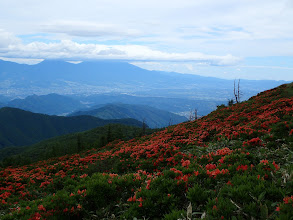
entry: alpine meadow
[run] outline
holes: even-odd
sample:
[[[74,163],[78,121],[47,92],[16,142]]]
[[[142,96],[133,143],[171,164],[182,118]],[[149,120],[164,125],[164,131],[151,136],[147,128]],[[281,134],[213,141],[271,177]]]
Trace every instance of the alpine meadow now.
[[[76,154],[45,160],[25,166],[2,168],[0,172],[1,188],[1,219],[133,219],[183,219],[187,218],[228,219],[290,219],[293,215],[293,152],[293,84],[291,83],[261,93],[244,102],[227,107],[222,106],[208,115],[196,120],[169,127],[149,135],[127,141],[114,141],[101,148],[95,148]]]

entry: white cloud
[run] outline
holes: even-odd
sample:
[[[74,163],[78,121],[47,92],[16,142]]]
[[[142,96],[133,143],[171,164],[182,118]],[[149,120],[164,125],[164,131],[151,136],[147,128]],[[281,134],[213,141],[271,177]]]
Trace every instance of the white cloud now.
[[[99,55],[119,55],[117,56],[122,55],[126,55],[125,51],[120,50],[111,48],[107,48],[109,49],[102,50],[97,53]]]
[[[39,63],[43,61],[43,59],[38,59],[22,58],[14,58],[0,57],[0,59],[6,61],[15,62],[21,64],[26,64],[33,65]]]
[[[45,32],[66,34],[70,36],[85,37],[112,37],[114,36],[122,38],[127,37],[133,37],[138,36],[141,34],[139,30],[124,28],[120,26],[111,24],[97,23],[82,21],[71,20],[69,21],[58,20],[41,26],[41,31]]]
[[[140,1],[128,0],[121,1],[111,0],[102,0],[96,1],[86,0],[82,1],[74,0],[54,0],[48,1],[24,0],[20,2],[18,0],[0,1],[0,11],[1,15],[0,22],[3,29],[10,30],[17,34],[36,33],[42,31],[52,33],[63,33],[68,35],[89,38],[105,36],[110,37],[142,37],[142,33],[145,37],[157,35],[160,41],[168,40],[173,38],[177,39],[179,44],[183,37],[190,37],[195,35],[202,38],[207,42],[217,40],[236,40],[249,39],[247,40],[285,38],[293,36],[293,28],[290,22],[293,18],[292,7],[292,1],[280,0],[243,0],[239,1],[229,0],[224,0],[220,1],[214,0],[159,0],[144,0]],[[177,31],[190,26],[182,33]],[[157,38],[149,38],[149,40],[155,39],[155,43],[159,43]]]
[[[30,0],[14,0],[0,1],[0,56],[4,57],[35,58],[45,59],[56,58],[71,60],[98,59],[118,59],[153,62],[164,61],[161,65],[166,66],[169,60],[173,63],[169,65],[174,71],[184,67],[188,71],[198,71],[199,63],[206,65],[232,65],[239,61],[238,57],[261,56],[293,56],[293,12],[293,0],[238,0],[170,0],[125,0],[121,1],[113,0],[101,0],[97,1],[89,0],[52,0],[48,1]],[[186,60],[193,65],[179,63],[175,66],[175,62],[185,62]],[[213,73],[226,75],[220,72]],[[253,70],[261,70],[260,67]]]
[[[1,57],[20,58],[45,59],[67,59],[74,60],[97,59],[115,59],[124,60],[165,61],[180,61],[206,62],[212,65],[233,65],[239,61],[239,58],[229,55],[222,56],[208,55],[196,52],[182,53],[170,53],[154,50],[146,46],[136,45],[114,45],[92,44],[79,43],[69,40],[62,40],[61,42],[55,43],[34,42],[26,44],[20,43],[20,39],[15,38],[17,43],[13,44],[11,43],[0,51]]]
[[[15,45],[20,43],[21,41],[20,39],[16,37],[11,33],[7,32],[2,29],[0,29],[0,52],[1,50],[1,49],[9,47],[11,45]]]

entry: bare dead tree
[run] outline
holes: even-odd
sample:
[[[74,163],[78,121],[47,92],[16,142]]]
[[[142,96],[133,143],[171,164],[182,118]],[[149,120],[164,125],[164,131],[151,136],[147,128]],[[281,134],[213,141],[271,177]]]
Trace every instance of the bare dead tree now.
[[[194,110],[194,120],[198,119],[198,112],[196,108]]]
[[[236,82],[235,81],[237,80],[234,80],[234,94],[236,103],[240,103],[241,94],[240,89],[240,78],[238,81],[237,89],[236,86]]]
[[[238,81],[237,96],[238,94],[238,101],[241,102],[240,97],[241,99],[240,88],[240,78]]]
[[[192,121],[193,119],[193,115],[192,110],[190,110],[189,119],[189,121]]]
[[[173,124],[172,118],[170,117],[169,121],[169,125],[167,126],[172,126]]]
[[[193,113],[193,110],[190,110],[189,121],[192,121],[198,119],[197,109],[195,108]]]

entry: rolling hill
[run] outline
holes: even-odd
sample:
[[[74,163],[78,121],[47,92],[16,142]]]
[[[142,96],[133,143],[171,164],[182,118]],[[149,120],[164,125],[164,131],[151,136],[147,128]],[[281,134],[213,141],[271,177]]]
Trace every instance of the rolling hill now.
[[[128,125],[138,126],[141,127],[142,123],[134,119],[125,119],[109,120],[105,120],[90,116],[63,117],[59,116],[52,116],[41,114],[34,113],[14,108],[5,107],[0,109],[0,148],[11,146],[19,146],[30,145],[38,142],[42,140],[61,135],[66,134],[83,131],[100,126],[112,123],[118,123]]]
[[[146,123],[150,128],[159,128],[169,126],[167,125],[177,124],[188,120],[186,117],[180,116],[169,112],[144,105],[134,105],[118,103],[114,103],[112,104],[108,104],[102,107],[95,109],[87,111],[80,111],[70,114],[70,116],[89,115],[97,117],[103,119],[112,119],[133,118]]]
[[[80,153],[42,161],[27,166],[0,168],[1,216],[3,220],[14,219],[44,218],[49,219],[151,219],[258,219],[290,219],[293,215],[293,116],[293,84],[286,84],[271,90],[263,92],[245,102],[235,104],[230,107],[220,106],[217,110],[206,116],[194,121],[168,127],[156,133],[127,141],[115,141],[102,148],[95,148]]]

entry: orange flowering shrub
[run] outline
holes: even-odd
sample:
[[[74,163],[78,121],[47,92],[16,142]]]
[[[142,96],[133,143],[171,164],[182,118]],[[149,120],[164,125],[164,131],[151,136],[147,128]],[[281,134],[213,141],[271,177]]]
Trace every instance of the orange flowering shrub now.
[[[95,218],[102,219],[111,216],[128,219],[138,218],[159,219],[175,217],[181,218],[191,202],[194,217],[198,218],[205,217],[211,219],[228,219],[233,216],[239,219],[258,219],[277,218],[284,219],[292,215],[292,179],[283,173],[291,169],[288,161],[292,158],[293,98],[286,96],[286,85],[272,90],[264,92],[246,102],[219,109],[200,119],[170,127],[150,135],[128,141],[115,141],[100,149],[93,149],[77,154],[54,158],[21,167],[0,168],[0,207],[1,219],[88,219]]]

